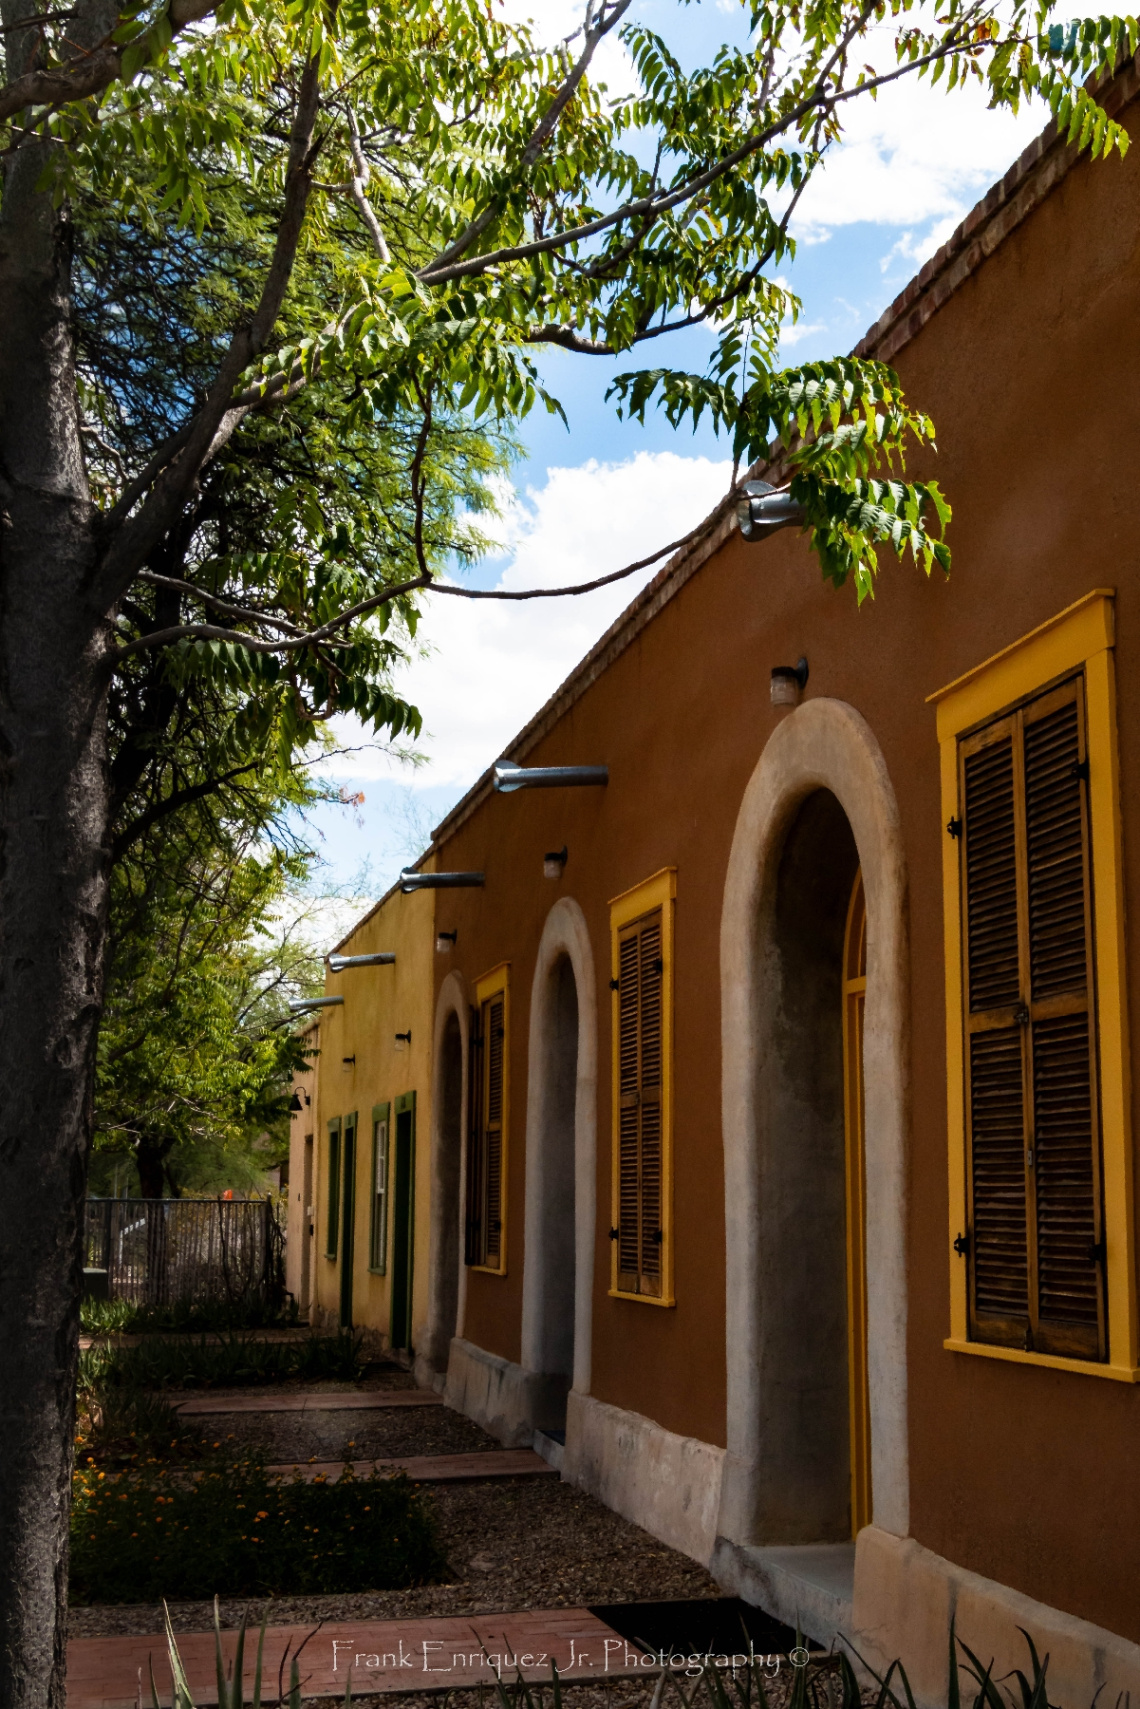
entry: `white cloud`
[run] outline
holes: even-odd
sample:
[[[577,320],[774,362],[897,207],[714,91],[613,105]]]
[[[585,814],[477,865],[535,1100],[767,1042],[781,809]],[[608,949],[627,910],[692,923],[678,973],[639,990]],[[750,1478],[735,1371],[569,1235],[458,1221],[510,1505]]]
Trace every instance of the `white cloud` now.
[[[398,777],[419,787],[470,783],[493,761],[660,566],[656,566],[595,593],[567,600],[522,602],[471,601],[428,596],[421,634],[432,648],[428,655],[411,661],[398,679],[398,689],[421,708],[425,727],[423,748],[431,760],[411,778],[379,751],[347,755],[335,765],[338,772],[357,779]],[[578,468],[551,468],[541,489],[529,488],[506,519],[511,558],[497,585],[506,588],[567,585],[604,575],[687,533],[727,490],[731,465],[669,452],[641,453],[618,465],[591,461]],[[337,732],[346,744],[360,738],[348,727]]]
[[[832,151],[806,191],[793,219],[793,231],[801,241],[818,242],[836,228],[863,221],[908,228],[912,247],[908,259],[924,260],[1043,127],[1047,114],[1040,102],[1024,106],[1016,117],[1006,110],[989,111],[985,90],[973,81],[951,92],[909,75],[879,92],[876,100],[858,96],[846,105],[843,142]],[[892,57],[877,40],[867,45],[873,60],[884,70]],[[938,221],[937,234],[918,231]]]

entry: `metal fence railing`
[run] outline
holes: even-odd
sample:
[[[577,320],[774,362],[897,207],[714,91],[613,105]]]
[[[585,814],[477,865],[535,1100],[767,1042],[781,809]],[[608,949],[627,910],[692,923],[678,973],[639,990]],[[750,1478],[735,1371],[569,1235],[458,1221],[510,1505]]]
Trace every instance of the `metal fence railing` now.
[[[158,1306],[197,1301],[247,1302],[257,1298],[276,1300],[283,1296],[283,1231],[272,1200],[172,1199],[88,1199],[86,1206],[84,1268],[107,1273],[107,1297]]]

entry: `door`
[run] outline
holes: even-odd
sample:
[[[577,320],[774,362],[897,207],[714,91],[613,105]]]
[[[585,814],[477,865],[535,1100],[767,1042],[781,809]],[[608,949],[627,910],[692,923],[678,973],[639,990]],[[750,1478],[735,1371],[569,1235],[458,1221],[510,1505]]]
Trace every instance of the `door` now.
[[[314,1136],[310,1134],[305,1136],[301,1192],[302,1209],[301,1232],[301,1264],[299,1308],[302,1316],[308,1318],[311,1308],[311,1288],[314,1224],[314,1181],[313,1176]]]
[[[340,1248],[340,1324],[343,1329],[351,1329],[353,1313],[354,1219],[355,1215],[355,1160],[356,1116],[345,1117],[342,1144],[343,1171],[342,1200],[342,1222]]]
[[[413,1287],[415,1191],[415,1092],[402,1095],[395,1100],[395,1129],[392,1231],[392,1267],[390,1344],[393,1349],[411,1350],[411,1330]]]
[[[866,917],[861,870],[856,875],[849,906],[845,936],[843,970],[843,1020],[845,1096],[846,1219],[848,1322],[848,1360],[851,1472],[851,1516],[853,1536],[871,1520],[871,1445],[867,1347],[867,1296],[865,1238],[865,1118],[863,1054],[866,981]]]

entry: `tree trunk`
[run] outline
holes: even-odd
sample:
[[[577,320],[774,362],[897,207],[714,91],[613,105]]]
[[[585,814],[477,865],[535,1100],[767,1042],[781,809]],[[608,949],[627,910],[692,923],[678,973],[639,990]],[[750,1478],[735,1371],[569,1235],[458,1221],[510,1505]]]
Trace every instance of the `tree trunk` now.
[[[140,1195],[143,1199],[161,1199],[163,1195],[166,1156],[170,1148],[169,1143],[149,1143],[144,1139],[140,1139],[135,1146],[135,1159],[139,1177]]]
[[[0,981],[0,1534],[0,1702],[8,1709],[63,1709],[67,1550],[80,1282],[82,1213],[91,1134],[94,1055],[101,1002],[107,904],[106,619],[85,602],[95,558],[95,530],[80,443],[69,309],[69,248],[67,215],[39,185],[47,160],[40,144],[8,157],[0,221]]]

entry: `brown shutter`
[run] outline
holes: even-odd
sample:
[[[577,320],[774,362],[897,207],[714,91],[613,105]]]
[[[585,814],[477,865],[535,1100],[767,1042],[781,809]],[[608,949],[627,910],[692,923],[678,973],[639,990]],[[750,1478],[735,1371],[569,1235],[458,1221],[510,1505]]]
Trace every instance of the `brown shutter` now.
[[[483,1211],[485,1172],[483,1121],[482,1039],[479,1010],[472,1008],[470,1029],[468,1091],[469,1095],[466,1200],[465,1263],[471,1267],[485,1262],[483,1242],[485,1221]]]
[[[485,1210],[485,1264],[497,1269],[501,1263],[503,1124],[503,1077],[505,1037],[503,996],[498,995],[483,1004],[486,1071],[485,1165],[486,1169]]]
[[[662,914],[657,911],[621,929],[619,936],[618,1029],[618,1290],[658,1296],[662,1293],[663,1191],[663,1099]]]
[[[1084,1357],[1104,1357],[1105,1339],[1091,958],[1092,941],[1082,679],[1060,685],[960,743],[963,820],[963,902],[966,1002],[971,1335],[974,1339]]]
[[[501,992],[483,1002],[473,1020],[471,1047],[470,1104],[467,1176],[466,1264],[499,1270],[502,1259],[502,1190],[505,1036],[505,1000]]]

